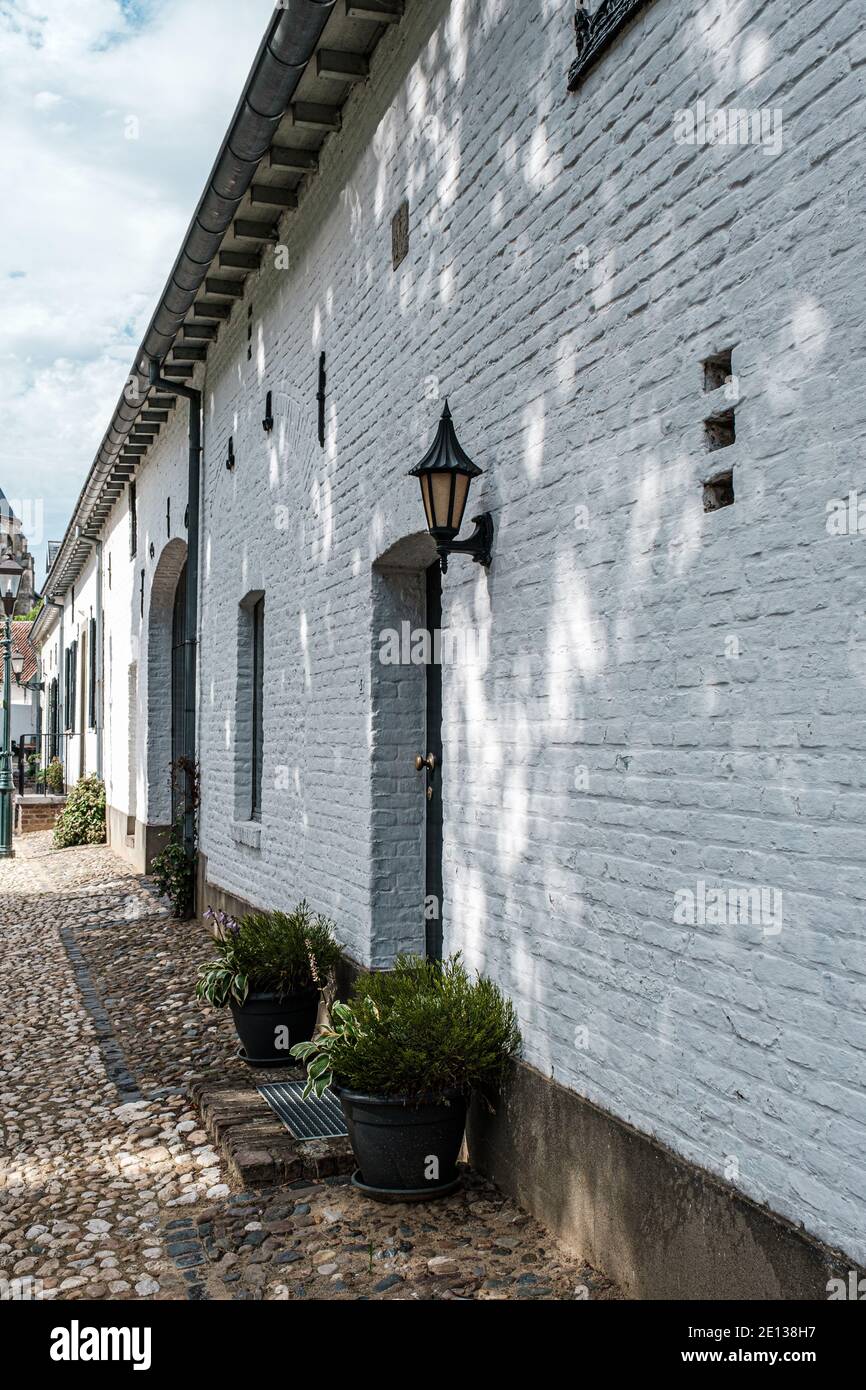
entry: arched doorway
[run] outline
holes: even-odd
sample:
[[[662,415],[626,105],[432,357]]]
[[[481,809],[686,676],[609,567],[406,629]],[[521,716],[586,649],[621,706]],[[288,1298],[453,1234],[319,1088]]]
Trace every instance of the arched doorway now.
[[[434,545],[426,531],[402,538],[376,559],[372,570],[371,697],[373,710],[371,778],[374,809],[372,843],[373,882],[371,964],[386,969],[400,950],[441,958],[443,933],[442,668],[433,657],[434,635],[441,627],[441,577]],[[427,646],[416,641],[426,633],[429,638]]]
[[[186,667],[186,584],[187,566],[185,562],[177,579],[172,616],[171,686],[171,759],[174,766],[185,751]],[[175,775],[171,785],[171,814],[173,824],[183,808],[183,797]]]
[[[146,683],[147,728],[146,733],[147,800],[147,824],[166,829],[173,821],[175,796],[172,789],[171,764],[182,748],[183,722],[185,692],[177,674],[183,675],[183,639],[185,612],[185,576],[188,546],[176,537],[164,547],[155,569],[149,595]]]

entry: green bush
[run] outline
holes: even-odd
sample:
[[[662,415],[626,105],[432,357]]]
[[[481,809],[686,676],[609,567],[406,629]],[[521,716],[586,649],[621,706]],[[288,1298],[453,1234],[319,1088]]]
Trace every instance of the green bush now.
[[[224,1007],[232,1000],[242,1004],[249,993],[273,993],[282,998],[325,985],[342,957],[342,949],[333,936],[333,924],[324,917],[313,912],[303,900],[291,913],[273,912],[253,912],[237,921],[223,913],[209,909],[205,916],[215,922],[217,959],[201,967],[196,992],[198,997],[216,1007]]]
[[[64,784],[64,771],[63,766],[58,757],[53,757],[51,760],[45,773],[45,779],[47,788],[49,792],[56,794],[62,793]]]
[[[61,848],[79,845],[104,843],[106,838],[106,802],[104,782],[93,774],[80,779],[72,788],[55,824],[54,847]]]
[[[184,843],[184,819],[181,813],[170,830],[166,846],[152,859],[151,870],[159,895],[169,898],[175,916],[182,919],[191,917],[194,905],[196,866],[195,859],[188,856]]]
[[[314,1041],[297,1044],[291,1053],[307,1063],[309,1091],[320,1095],[331,1082],[370,1095],[416,1098],[424,1096],[441,1097],[450,1090],[491,1092],[501,1085],[511,1059],[518,1054],[520,1039],[513,1007],[493,982],[481,976],[471,979],[457,954],[443,963],[410,956],[399,956],[393,971],[361,975],[356,983],[351,1003],[332,1006],[333,1025]]]

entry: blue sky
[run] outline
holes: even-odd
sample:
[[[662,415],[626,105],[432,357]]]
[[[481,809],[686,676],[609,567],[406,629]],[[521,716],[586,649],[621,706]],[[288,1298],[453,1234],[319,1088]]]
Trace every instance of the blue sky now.
[[[0,245],[0,486],[10,500],[21,503],[37,555],[37,585],[45,575],[45,542],[60,539],[217,150],[273,7],[271,0],[0,0],[0,188],[4,188]]]

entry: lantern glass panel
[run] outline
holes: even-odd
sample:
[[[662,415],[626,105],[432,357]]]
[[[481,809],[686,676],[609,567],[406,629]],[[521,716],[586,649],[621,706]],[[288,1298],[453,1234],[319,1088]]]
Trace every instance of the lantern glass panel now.
[[[454,474],[455,488],[454,497],[452,505],[452,515],[451,524],[455,532],[459,532],[462,522],[468,494],[470,478],[465,474]]]
[[[428,530],[434,526],[430,488],[430,479],[429,475],[425,474],[421,476],[421,482],[422,498],[426,516]]]
[[[450,518],[451,508],[452,482],[453,474],[449,471],[431,474],[432,488],[432,501],[434,517],[434,525],[440,529],[452,529],[452,523]]]

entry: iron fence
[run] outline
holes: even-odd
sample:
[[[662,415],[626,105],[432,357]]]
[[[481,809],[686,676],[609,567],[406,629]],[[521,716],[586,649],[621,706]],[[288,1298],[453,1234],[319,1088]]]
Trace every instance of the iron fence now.
[[[65,733],[27,735],[13,742],[13,774],[15,789],[19,794],[64,794],[67,789],[65,778],[66,757],[68,740],[72,735]],[[60,774],[54,773],[49,777],[48,770],[55,758],[59,764]]]

